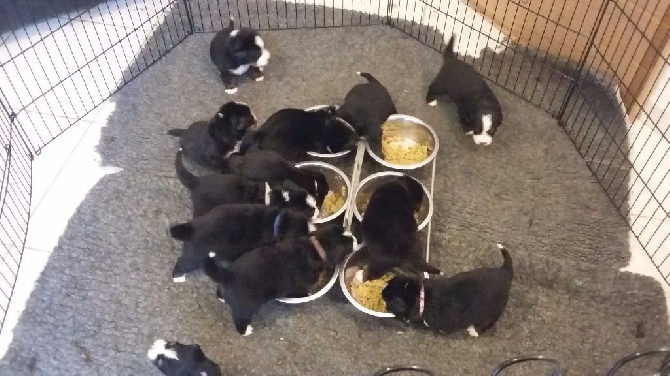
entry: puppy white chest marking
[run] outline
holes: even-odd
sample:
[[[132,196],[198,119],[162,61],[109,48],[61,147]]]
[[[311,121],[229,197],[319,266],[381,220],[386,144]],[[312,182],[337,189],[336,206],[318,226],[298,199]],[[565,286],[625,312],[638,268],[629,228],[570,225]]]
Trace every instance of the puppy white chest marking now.
[[[316,227],[312,221],[309,221],[308,224],[308,232],[311,233],[315,231],[316,231]]]
[[[225,158],[227,158],[231,156],[232,154],[237,153],[240,151],[241,141],[237,141],[235,145],[232,150],[230,150],[227,154],[226,152]]]
[[[243,335],[244,336],[248,336],[252,334],[253,332],[253,327],[251,325],[247,325],[245,332]]]
[[[179,360],[176,351],[166,348],[167,344],[165,340],[160,339],[155,341],[151,348],[149,350],[147,355],[149,359],[154,360],[158,358],[158,356],[163,356],[170,359]]]
[[[491,130],[492,124],[492,114],[487,114],[482,116],[482,133],[478,135],[473,135],[473,141],[478,145],[482,144],[485,145],[490,145],[492,141],[492,137],[487,132]]]
[[[467,330],[468,334],[473,337],[478,337],[479,335],[475,328],[472,325],[467,328]]]
[[[236,75],[241,75],[243,74],[249,69],[250,65],[246,64],[244,65],[242,65],[234,69],[230,70],[230,72]]]
[[[427,327],[429,327],[429,326],[425,320],[423,320],[423,324]]]
[[[436,106],[437,104],[437,100],[434,100],[430,102],[427,104],[430,106]]]
[[[264,197],[265,205],[269,205],[271,201],[270,195],[271,191],[271,189],[268,183],[265,183],[265,195]]]
[[[234,30],[230,33],[230,37],[234,37],[238,35],[239,31],[240,30]]]
[[[282,190],[282,197],[284,198],[285,202],[289,202],[290,200],[290,196],[288,191],[284,190]]]

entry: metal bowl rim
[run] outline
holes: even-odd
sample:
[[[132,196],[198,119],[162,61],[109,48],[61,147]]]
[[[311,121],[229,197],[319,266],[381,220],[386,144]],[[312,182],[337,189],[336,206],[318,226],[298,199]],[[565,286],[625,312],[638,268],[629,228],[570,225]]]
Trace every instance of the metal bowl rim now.
[[[386,167],[401,170],[413,170],[427,165],[435,159],[439,150],[439,139],[434,129],[429,125],[420,119],[411,115],[401,114],[395,114],[388,117],[385,123],[392,120],[399,119],[403,119],[421,125],[427,129],[431,134],[435,143],[433,151],[431,153],[424,161],[412,164],[404,165],[393,164],[376,155],[370,148],[368,143],[366,143],[366,150],[375,161]]]
[[[377,317],[386,318],[393,318],[396,316],[392,313],[388,312],[384,313],[371,310],[363,306],[355,300],[348,290],[345,280],[345,275],[348,263],[351,259],[358,251],[358,250],[351,253],[345,260],[340,269],[339,280],[340,286],[345,296],[354,307],[363,312],[369,315]]]
[[[351,148],[350,150],[346,150],[336,153],[329,153],[327,154],[314,152],[312,151],[307,151],[307,154],[313,157],[324,158],[334,158],[343,156],[351,152],[352,150]],[[304,111],[314,111],[325,107],[332,106],[330,105],[315,105],[304,109]],[[334,106],[335,108],[339,108],[339,106],[335,105]]]
[[[424,192],[428,198],[428,213],[426,217],[422,223],[418,224],[418,229],[419,231],[426,227],[430,221],[433,214],[433,199],[428,189],[422,182],[415,178],[409,175],[399,171],[382,171],[370,175],[363,179],[358,185],[352,197],[353,203],[353,208],[354,214],[359,222],[362,221],[362,214],[358,210],[356,203],[356,199],[358,194],[363,186],[370,181],[376,178],[384,176],[407,176],[411,178],[420,183]]]
[[[333,275],[325,286],[314,294],[310,295],[306,297],[298,298],[280,298],[276,299],[277,301],[288,304],[295,304],[306,303],[317,299],[321,297],[327,293],[335,284],[338,278],[340,271],[341,266],[337,265],[334,271]]]
[[[325,162],[319,161],[307,161],[295,164],[296,168],[300,168],[304,166],[316,166],[321,167],[332,170],[340,176],[343,180],[347,189],[347,197],[343,206],[330,216],[325,218],[318,218],[313,221],[316,224],[326,223],[336,218],[340,215],[345,212],[353,197],[352,187],[348,177],[342,170],[335,166],[331,164]]]

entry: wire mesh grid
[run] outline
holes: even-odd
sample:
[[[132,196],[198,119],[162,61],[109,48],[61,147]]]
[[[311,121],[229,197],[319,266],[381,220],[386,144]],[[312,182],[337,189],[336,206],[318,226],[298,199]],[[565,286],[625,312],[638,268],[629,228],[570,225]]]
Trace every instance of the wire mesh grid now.
[[[30,200],[30,159],[76,121],[86,118],[92,110],[194,33],[220,31],[233,16],[239,25],[262,30],[389,25],[435,50],[443,50],[450,35],[458,34],[457,53],[493,82],[555,116],[614,205],[627,220],[634,235],[667,282],[670,278],[670,142],[670,120],[665,116],[668,100],[657,99],[670,96],[667,86],[668,48],[669,6],[657,0],[640,0],[623,3],[611,0],[590,0],[586,2],[534,2],[527,0],[218,0],[113,0],[94,4],[83,0],[21,2],[0,1],[0,92],[3,101],[2,120],[10,144],[3,173],[2,189],[16,187],[16,192],[27,192],[27,199],[14,207],[2,200],[0,223],[11,216],[24,235]],[[661,69],[646,69],[646,81],[656,81],[654,88],[641,97],[640,66],[660,59]],[[20,236],[12,238],[18,259],[0,262],[18,266],[23,244]],[[649,15],[660,15],[668,21],[652,23]],[[27,186],[6,180],[9,175],[27,182]]]

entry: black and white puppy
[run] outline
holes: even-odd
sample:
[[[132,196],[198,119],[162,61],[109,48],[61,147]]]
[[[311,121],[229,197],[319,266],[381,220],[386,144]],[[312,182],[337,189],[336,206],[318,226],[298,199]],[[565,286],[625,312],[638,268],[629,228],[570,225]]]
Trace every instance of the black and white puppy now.
[[[246,28],[235,29],[234,22],[232,17],[228,27],[220,31],[215,35],[210,44],[210,58],[219,71],[222,82],[223,81],[226,93],[233,94],[237,93],[238,80],[240,76],[244,75],[248,76],[256,81],[261,81],[264,79],[263,72],[263,67],[267,65],[270,57],[269,51],[265,48],[264,41],[256,31]]]
[[[295,162],[304,160],[308,158],[307,152],[328,153],[336,153],[354,148],[358,139],[356,132],[352,126],[337,116],[334,106],[313,111],[306,111],[301,109],[289,108],[279,110],[269,117],[256,131],[248,133],[242,143],[240,149],[242,153],[251,148],[275,151],[286,159]]]
[[[153,365],[161,371],[166,376],[222,376],[221,370],[217,364],[206,357],[200,346],[196,344],[188,345],[177,342],[170,342],[160,339],[154,342],[147,355]]]
[[[364,137],[372,146],[376,148],[380,146],[382,134],[381,126],[387,120],[389,116],[397,113],[397,109],[389,92],[378,80],[368,73],[357,72],[358,75],[365,78],[369,82],[355,85],[345,96],[344,102],[337,110],[337,115],[353,126],[356,130],[359,136]]]
[[[369,280],[378,279],[395,268],[399,268],[408,272],[418,274],[425,272],[432,274],[440,274],[440,270],[426,262],[419,248],[418,225],[413,213],[420,208],[424,193],[421,184],[410,176],[404,175],[387,182],[376,188],[371,195],[369,202],[363,214],[360,228],[364,244],[360,251],[367,267],[362,280]]]
[[[244,103],[231,101],[222,105],[214,117],[209,121],[196,121],[186,129],[172,129],[165,132],[170,135],[179,137],[179,145],[188,159],[204,167],[218,170],[224,167],[224,160],[228,154],[239,147],[239,143],[247,132],[257,124],[256,118],[249,106]]]
[[[213,253],[205,263],[204,270],[209,277],[217,283],[217,296],[231,308],[234,323],[238,332],[246,337],[254,330],[250,324],[254,314],[264,303],[279,298],[295,296],[306,296],[317,281],[321,272],[327,268],[332,268],[344,260],[347,255],[353,251],[354,239],[341,225],[332,224],[321,227],[310,236],[290,238],[270,246],[258,248],[244,254],[226,268],[216,264]]]
[[[181,151],[178,151],[175,160],[176,175],[180,181],[189,191],[193,207],[193,216],[196,217],[205,213],[217,206],[225,204],[244,203],[262,204],[276,206],[281,208],[288,207],[299,210],[312,219],[317,219],[319,212],[314,197],[291,181],[287,180],[280,186],[271,187],[268,183],[248,179],[240,175],[230,174],[213,173],[202,176],[197,176],[192,173],[184,166]]]
[[[470,335],[475,337],[493,327],[504,311],[508,301],[514,272],[510,253],[499,243],[498,246],[504,259],[503,266],[495,268],[479,268],[456,274],[452,277],[421,280],[419,277],[395,276],[382,291],[382,296],[389,311],[399,319],[406,322],[422,322],[425,326],[446,334],[466,329]]]
[[[178,259],[173,269],[173,281],[178,282],[183,282],[187,274],[200,269],[209,252],[215,252],[219,258],[230,263],[245,253],[261,246],[270,245],[288,238],[307,235],[314,230],[314,225],[309,218],[299,211],[287,208],[283,209],[262,204],[227,204],[217,206],[204,214],[194,218],[190,221],[173,225],[169,228],[171,237],[184,243],[182,254]]]
[[[492,137],[502,123],[503,117],[501,105],[483,78],[468,64],[458,59],[454,51],[454,46],[456,35],[452,35],[443,55],[443,64],[438,74],[430,85],[425,101],[432,106],[437,105],[437,97],[445,95],[454,102],[457,107],[460,121],[463,129],[468,135],[472,135],[475,145],[489,145],[492,141]]]
[[[237,174],[258,181],[267,182],[271,184],[280,184],[287,180],[292,181],[305,190],[316,199],[317,207],[320,208],[329,190],[329,184],[324,174],[320,172],[306,169],[301,169],[296,167],[290,162],[277,153],[269,150],[256,150],[250,151],[243,155],[236,153],[230,155],[227,161],[227,168],[222,172]]]

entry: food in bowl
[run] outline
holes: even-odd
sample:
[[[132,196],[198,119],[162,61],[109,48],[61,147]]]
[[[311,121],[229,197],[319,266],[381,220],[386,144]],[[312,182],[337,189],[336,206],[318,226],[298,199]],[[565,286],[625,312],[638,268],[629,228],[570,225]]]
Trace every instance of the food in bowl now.
[[[327,193],[321,206],[320,213],[320,218],[326,218],[332,215],[342,208],[345,204],[347,195],[346,188],[342,186],[339,194],[331,190]]]
[[[385,161],[395,164],[406,165],[419,163],[427,159],[432,151],[428,146],[398,135],[388,135],[383,133],[382,140],[382,154]]]
[[[370,280],[363,282],[356,276],[352,279],[351,288],[351,294],[354,299],[365,308],[378,312],[387,312],[386,305],[382,297],[382,292],[384,288],[395,275],[392,273],[387,273],[379,279]]]

